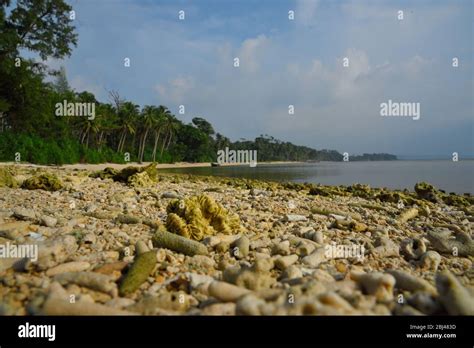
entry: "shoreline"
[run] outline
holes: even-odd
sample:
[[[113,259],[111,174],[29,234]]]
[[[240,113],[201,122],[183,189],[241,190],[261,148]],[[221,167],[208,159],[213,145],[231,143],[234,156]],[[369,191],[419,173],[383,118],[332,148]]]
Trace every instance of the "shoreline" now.
[[[141,164],[137,162],[129,162],[125,164],[113,163],[87,164],[79,163],[75,164],[53,165],[43,165],[30,163],[4,162],[0,162],[0,166],[13,166],[37,168],[71,169],[90,170],[102,170],[108,167],[119,170],[129,166],[144,167],[154,163],[152,162],[142,162]],[[213,162],[201,162],[197,163],[187,162],[178,162],[176,163],[157,163],[156,168],[159,169],[169,169],[188,168],[211,167]],[[290,161],[271,161],[267,162],[257,162],[263,164],[277,165],[294,164],[304,164],[310,162]],[[248,164],[234,163],[226,163],[219,165],[219,167],[248,166]]]

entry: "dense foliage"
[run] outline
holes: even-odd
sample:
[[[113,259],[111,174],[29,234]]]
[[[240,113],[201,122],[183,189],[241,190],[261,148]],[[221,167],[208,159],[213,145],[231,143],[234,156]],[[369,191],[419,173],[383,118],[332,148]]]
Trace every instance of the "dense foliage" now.
[[[49,71],[45,65],[34,60],[20,57],[21,52],[30,51],[44,60],[48,58],[62,59],[70,55],[77,41],[71,17],[71,7],[62,0],[17,0],[13,7],[10,0],[0,0],[0,161],[18,160],[42,164],[87,163],[141,161],[176,162],[180,161],[197,162],[216,161],[218,151],[226,148],[258,150],[258,161],[273,161],[342,160],[343,156],[336,151],[325,150],[321,151],[280,141],[266,135],[259,136],[254,141],[244,140],[233,142],[215,131],[210,123],[201,117],[194,117],[191,124],[185,124],[174,116],[167,107],[150,105],[140,107],[131,101],[124,100],[116,91],[110,91],[110,103],[100,103],[92,93],[74,91],[69,87],[64,67],[59,71]],[[57,117],[56,105],[65,101],[72,103],[90,103],[95,105],[95,117]],[[383,155],[363,155],[363,159],[393,159]],[[55,75],[55,82],[47,82],[50,75]]]

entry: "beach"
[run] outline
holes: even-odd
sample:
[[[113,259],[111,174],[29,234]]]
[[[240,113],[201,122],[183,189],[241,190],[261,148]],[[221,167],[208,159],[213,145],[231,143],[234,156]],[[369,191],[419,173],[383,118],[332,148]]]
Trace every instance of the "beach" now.
[[[333,186],[163,173],[163,165],[126,169],[121,165],[79,165],[56,167],[23,165],[6,166],[11,183],[0,188],[0,245],[38,245],[37,261],[26,258],[0,258],[0,314],[17,315],[362,315],[474,315],[473,276],[474,243],[471,238],[474,214],[471,196],[444,194],[428,184],[419,184],[415,192],[370,189],[367,185]]]

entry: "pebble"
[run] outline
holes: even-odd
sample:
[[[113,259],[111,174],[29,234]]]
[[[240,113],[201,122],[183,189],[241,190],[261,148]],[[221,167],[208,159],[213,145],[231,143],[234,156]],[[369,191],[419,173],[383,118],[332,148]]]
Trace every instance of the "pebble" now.
[[[294,214],[288,214],[284,216],[284,221],[289,222],[295,222],[306,221],[308,220],[306,216]]]
[[[56,218],[50,216],[44,215],[43,214],[40,218],[40,221],[43,226],[51,227],[55,227],[58,221]]]
[[[17,218],[21,220],[27,220],[32,221],[36,220],[36,214],[34,210],[25,208],[18,207],[13,210],[13,215]]]
[[[284,270],[293,264],[298,261],[298,255],[293,254],[293,255],[284,256],[280,257],[275,260],[275,266],[281,270]]]
[[[46,271],[46,275],[50,277],[63,273],[70,272],[81,272],[86,270],[90,268],[91,267],[90,263],[86,262],[67,262],[69,263],[64,263],[51,268]]]
[[[231,244],[231,253],[234,257],[238,259],[242,259],[248,256],[250,248],[250,243],[249,239],[245,236],[241,237]]]

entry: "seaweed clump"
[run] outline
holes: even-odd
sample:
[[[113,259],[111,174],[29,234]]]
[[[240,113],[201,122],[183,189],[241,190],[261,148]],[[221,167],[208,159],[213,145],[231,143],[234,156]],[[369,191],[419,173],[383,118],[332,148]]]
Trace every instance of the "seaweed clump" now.
[[[0,170],[0,187],[7,187],[14,188],[18,186],[18,184],[15,178],[14,179],[14,174],[12,169],[7,167],[1,167]]]
[[[101,171],[91,174],[91,177],[96,178],[107,179],[111,179],[118,182],[121,182],[133,187],[141,187],[148,186],[158,181],[158,171],[156,167],[156,163],[152,163],[144,167],[129,166],[119,171],[110,167],[108,167]]]
[[[41,189],[47,191],[57,191],[63,188],[64,186],[62,182],[55,174],[49,173],[46,173],[31,177],[27,179],[22,183],[21,188],[31,190]]]
[[[168,218],[167,216],[166,226],[169,231],[187,238],[198,240],[202,240],[205,236],[217,233],[232,234],[240,231],[240,218],[236,215],[230,215],[227,210],[217,203],[210,197],[206,195],[202,195],[180,200],[174,200],[169,203],[167,207]]]

